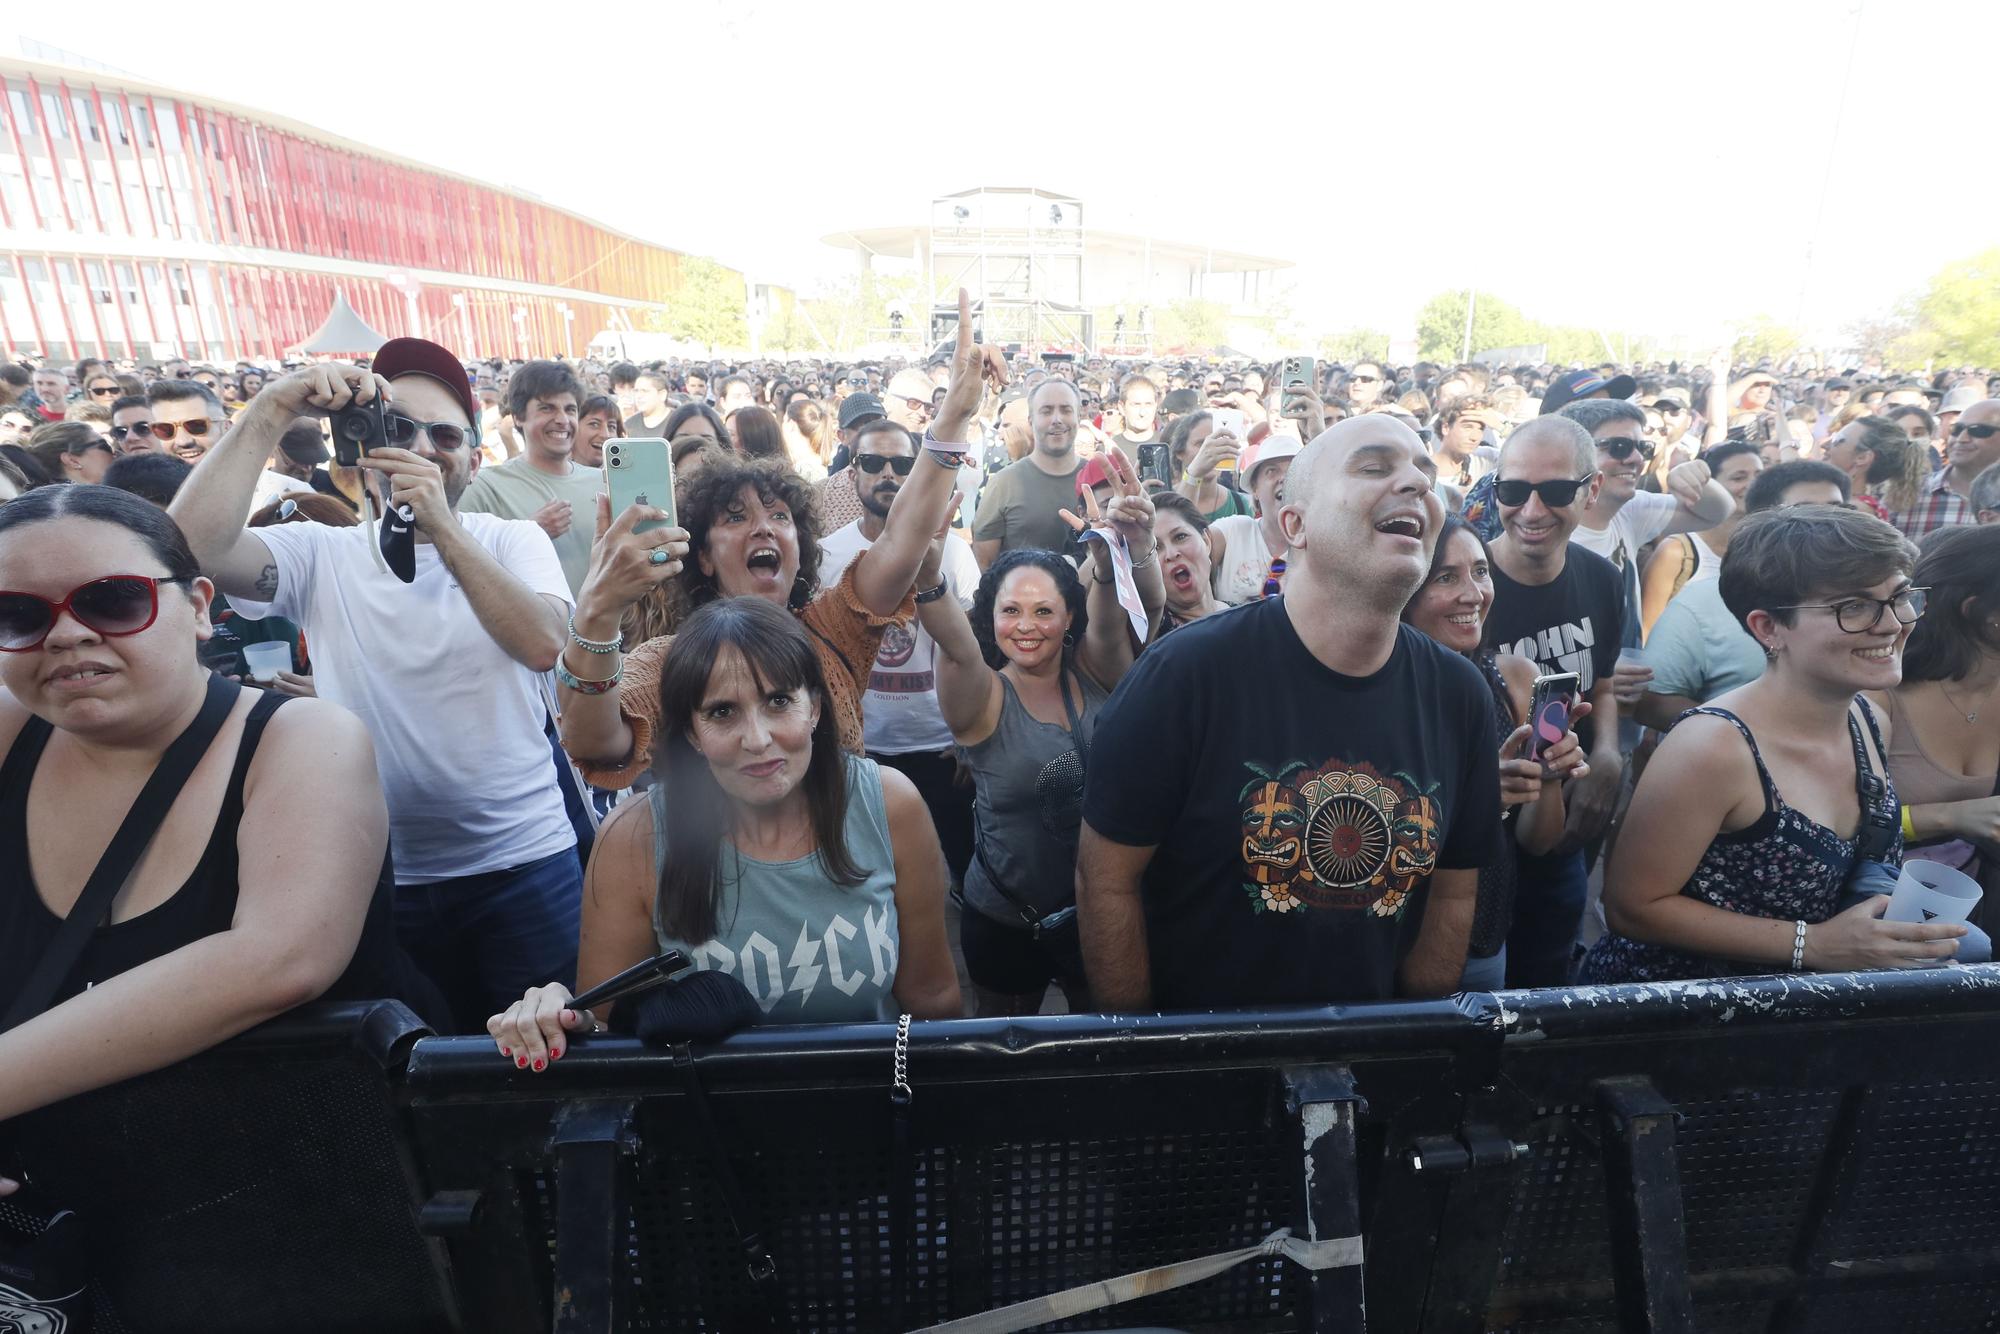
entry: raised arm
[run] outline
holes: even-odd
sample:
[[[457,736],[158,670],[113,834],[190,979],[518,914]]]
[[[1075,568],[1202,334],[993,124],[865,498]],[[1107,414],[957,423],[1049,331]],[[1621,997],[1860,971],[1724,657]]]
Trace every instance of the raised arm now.
[[[596,538],[586,579],[578,594],[573,620],[578,636],[599,643],[620,643],[623,613],[660,585],[680,572],[688,547],[688,533],[680,527],[668,527],[641,534],[632,531],[638,521],[666,519],[664,510],[633,504],[613,520],[607,496],[600,494],[596,503]],[[634,755],[636,735],[621,709],[622,683],[594,693],[579,692],[565,682],[559,685],[561,741],[571,757],[607,768],[622,768]],[[558,662],[573,678],[590,686],[608,680],[633,666],[618,653],[591,653],[567,638]],[[656,684],[658,644],[646,650],[655,666],[648,678]],[[655,564],[652,558],[655,551],[664,551],[668,559]]]
[[[1101,519],[1107,519],[1133,552],[1132,575],[1149,626],[1155,623],[1165,598],[1152,533],[1154,507],[1137,478],[1132,465],[1116,447],[1103,454],[1115,493],[1101,515],[1093,492],[1085,492],[1084,502],[1088,519],[1064,508],[1060,514],[1079,534]],[[1143,644],[1135,639],[1126,612],[1117,596],[1114,558],[1107,543],[1093,540],[1091,562],[1087,573],[1088,623],[1078,662],[1104,690],[1112,690],[1130,667]]]
[[[1734,509],[1734,500],[1720,482],[1714,479],[1707,464],[1697,459],[1671,469],[1665,479],[1666,492],[1680,502],[1680,508],[1664,530],[1666,534],[1693,532],[1711,528],[1729,518]]]
[[[1002,687],[998,675],[985,661],[966,612],[948,590],[943,596],[916,604],[919,622],[937,644],[937,695],[941,715],[960,745],[975,745],[989,737],[998,725],[1003,701]],[[917,577],[920,592],[942,586],[942,540],[931,543]]]
[[[881,537],[856,561],[854,585],[862,605],[877,616],[893,616],[903,602],[933,534],[937,531],[956,495],[957,462],[920,447],[916,467],[892,505]],[[1006,363],[998,350],[973,342],[969,294],[960,288],[957,344],[950,384],[929,434],[939,443],[961,443],[979,404],[982,380],[990,376],[998,389],[1007,383]]]
[[[351,962],[380,872],[387,842],[387,818],[368,732],[358,720],[334,704],[298,699],[271,718],[247,777],[237,837],[239,891],[231,926],[119,974],[0,1036],[0,1069],[34,1072],[34,1077],[0,1079],[0,1120],[186,1059],[323,994]]]
[[[281,435],[299,416],[323,416],[356,402],[364,403],[387,391],[387,382],[356,366],[321,362],[268,383],[196,466],[169,507],[169,513],[183,530],[204,573],[228,596],[269,602],[278,592],[278,568],[261,536],[244,526],[257,484]]]

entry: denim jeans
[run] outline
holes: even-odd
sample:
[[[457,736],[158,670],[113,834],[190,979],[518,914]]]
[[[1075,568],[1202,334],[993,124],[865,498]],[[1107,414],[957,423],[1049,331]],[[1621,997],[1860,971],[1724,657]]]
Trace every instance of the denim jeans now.
[[[421,885],[399,886],[394,893],[396,934],[416,965],[438,985],[450,1009],[457,1032],[483,1033],[486,1019],[520,999],[527,987],[558,981],[574,989],[579,937],[582,870],[575,848],[523,865]]]
[[[1581,851],[1548,856],[1520,855],[1514,917],[1506,942],[1506,980],[1508,988],[1557,987],[1568,985],[1575,965],[1578,933],[1587,897],[1587,878]]]

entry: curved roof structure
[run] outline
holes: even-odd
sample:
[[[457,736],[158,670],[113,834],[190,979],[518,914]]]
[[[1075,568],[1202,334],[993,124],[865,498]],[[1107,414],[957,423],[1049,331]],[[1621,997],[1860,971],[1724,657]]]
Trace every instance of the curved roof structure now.
[[[1089,228],[1085,230],[1086,245],[1092,249],[1140,255],[1150,252],[1155,260],[1177,261],[1203,266],[1215,273],[1256,272],[1294,268],[1292,260],[1214,248],[1197,243],[1138,234]],[[932,229],[927,224],[854,228],[822,236],[822,244],[863,253],[901,259],[917,259],[920,254],[919,240],[927,240]]]

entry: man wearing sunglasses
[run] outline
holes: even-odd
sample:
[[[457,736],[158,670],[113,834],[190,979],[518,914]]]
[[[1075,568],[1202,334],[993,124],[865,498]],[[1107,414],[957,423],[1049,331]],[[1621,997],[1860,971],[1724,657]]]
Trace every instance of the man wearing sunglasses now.
[[[871,757],[908,775],[926,802],[955,878],[962,878],[970,858],[972,843],[972,787],[956,783],[958,768],[951,731],[942,718],[936,695],[936,643],[919,621],[891,624],[882,638],[863,703],[864,744]],[[906,429],[879,417],[857,431],[851,468],[863,512],[859,518],[821,539],[821,586],[833,586],[850,563],[881,538],[891,506],[918,460],[917,443]],[[955,533],[946,533],[940,579],[944,593],[969,609],[981,577],[970,543]],[[919,582],[918,593],[925,593],[932,584]]]
[[[1588,891],[1582,847],[1602,834],[1613,812],[1623,776],[1613,682],[1625,613],[1625,599],[1618,573],[1607,559],[1570,541],[1599,486],[1596,447],[1588,431],[1567,415],[1541,416],[1515,430],[1502,445],[1492,494],[1501,529],[1491,543],[1493,600],[1486,624],[1487,639],[1499,651],[1525,657],[1543,674],[1575,673],[1578,699],[1590,701],[1593,712],[1575,728],[1588,752],[1589,773],[1567,785],[1565,843],[1547,857],[1521,855],[1515,919],[1507,941],[1508,986],[1558,986],[1567,984]]]
[[[881,397],[888,419],[920,437],[933,416],[933,385],[929,377],[919,370],[907,369],[896,372]]]
[[[1987,468],[2000,461],[2000,399],[1986,399],[1967,406],[1953,424],[1952,432],[1945,440],[1945,465],[1933,474],[1923,488],[1914,509],[1892,516],[1893,524],[1914,541],[1941,528],[1980,521],[1971,497],[1974,480]]]
[[[543,675],[553,668],[566,638],[570,592],[550,538],[534,523],[457,512],[457,503],[479,464],[471,430],[477,406],[460,360],[435,343],[401,337],[382,345],[369,372],[337,362],[313,365],[271,382],[199,464],[170,507],[199,560],[242,617],[280,616],[301,626],[310,645],[318,694],[362,716],[370,729],[391,823],[398,933],[420,967],[442,985],[458,1023],[469,1030],[527,989],[552,979],[574,981],[582,868],[548,736]],[[372,528],[290,523],[247,531],[242,524],[254,487],[282,433],[299,417],[320,417],[386,393],[390,443],[360,461],[372,491],[413,512],[417,533],[414,580],[407,584],[379,565]]]
[[[152,410],[146,397],[128,394],[112,402],[109,438],[112,447],[122,455],[165,452],[153,432]]]
[[[152,414],[152,429],[160,448],[191,463],[200,459],[219,439],[230,423],[226,410],[214,393],[193,379],[162,379],[148,387],[148,398]]]

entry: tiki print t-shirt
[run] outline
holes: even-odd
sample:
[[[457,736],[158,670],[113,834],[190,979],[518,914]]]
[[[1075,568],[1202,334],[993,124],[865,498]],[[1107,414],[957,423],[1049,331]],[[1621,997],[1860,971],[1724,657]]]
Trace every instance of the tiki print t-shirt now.
[[[1416,937],[1432,871],[1482,866],[1498,844],[1500,812],[1492,696],[1473,664],[1405,625],[1385,667],[1363,679],[1326,669],[1301,643],[1278,597],[1203,618],[1150,648],[1121,682],[1097,721],[1085,795],[1084,819],[1099,835],[1130,846],[1157,846],[1142,885],[1155,1004],[1164,1010],[1369,1000],[1393,996],[1396,966]]]

